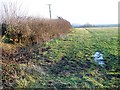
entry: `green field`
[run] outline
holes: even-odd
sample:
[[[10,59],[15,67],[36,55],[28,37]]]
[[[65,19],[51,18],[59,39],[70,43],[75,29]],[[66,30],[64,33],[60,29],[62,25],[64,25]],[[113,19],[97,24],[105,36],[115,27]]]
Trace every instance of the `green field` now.
[[[44,73],[44,75],[39,73],[35,71],[31,76],[31,74],[27,74],[27,78],[18,82],[18,86],[16,87],[38,88],[45,87],[53,87],[58,89],[63,88],[97,88],[95,87],[103,88],[107,88],[114,87],[118,88],[120,83],[119,72],[120,69],[118,63],[118,56],[119,58],[118,51],[118,29],[116,28],[74,28],[71,33],[68,34],[68,35],[57,38],[45,43],[39,47],[42,47],[43,51],[38,53],[34,53],[37,65],[41,67]],[[93,56],[96,51],[97,51],[101,52],[104,56],[105,64],[103,67],[99,66],[95,61],[94,63],[94,56]]]

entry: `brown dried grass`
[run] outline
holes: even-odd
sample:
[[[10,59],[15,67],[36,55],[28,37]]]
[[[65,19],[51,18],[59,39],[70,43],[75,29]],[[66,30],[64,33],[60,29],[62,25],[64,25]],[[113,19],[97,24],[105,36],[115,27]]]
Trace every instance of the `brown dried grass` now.
[[[22,39],[22,43],[29,45],[33,44],[31,43],[34,42],[39,43],[49,41],[49,40],[60,36],[61,35],[65,34],[70,32],[71,26],[71,24],[67,21],[63,19],[47,19],[31,18],[26,18],[24,19],[20,18],[9,24],[10,28],[9,31],[13,32],[12,33],[17,33],[21,32],[23,35],[21,39]],[[18,36],[15,36],[15,34],[13,35],[16,37]]]

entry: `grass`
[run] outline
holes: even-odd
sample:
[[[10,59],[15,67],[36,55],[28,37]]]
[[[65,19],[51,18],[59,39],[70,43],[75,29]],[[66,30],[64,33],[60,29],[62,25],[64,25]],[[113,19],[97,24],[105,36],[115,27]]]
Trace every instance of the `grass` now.
[[[39,46],[40,48],[39,52],[33,52],[29,54],[33,56],[32,57],[35,64],[33,67],[33,64],[27,66],[26,64],[17,64],[18,72],[19,79],[16,81],[15,88],[50,88],[50,87],[59,89],[64,88],[118,88],[120,83],[119,74],[119,70],[118,60],[119,62],[118,56],[119,58],[118,49],[118,29],[116,28],[86,28],[88,29],[82,28],[73,28],[73,30],[68,34],[61,37],[55,38],[50,41],[46,42]],[[95,61],[94,63],[94,58],[93,56],[96,51],[100,51],[104,56],[105,64],[103,67],[99,66]],[[35,69],[35,67],[40,68],[41,72]],[[4,46],[4,47],[8,47],[10,45],[6,44]],[[11,47],[15,47],[15,45],[11,45]]]
[[[60,37],[62,38],[57,38],[43,44],[42,47],[45,48],[50,48],[42,52],[42,54],[43,60],[37,60],[37,64],[41,66],[44,69],[45,73],[49,76],[41,76],[41,85],[39,86],[38,82],[33,83],[32,87],[30,84],[30,87],[37,88],[43,87],[47,87],[48,84],[49,86],[49,81],[53,80],[52,81],[52,85],[56,88],[97,88],[95,87],[103,88],[107,88],[114,87],[118,88],[120,83],[120,80],[118,76],[117,77],[114,75],[112,74],[116,73],[119,74],[118,56],[118,32],[117,28],[88,28],[87,30],[83,28],[79,28],[81,29],[73,29],[71,33],[70,33],[66,36]],[[105,63],[104,67],[99,66],[99,65],[94,62],[94,58],[93,56],[96,51],[99,51],[104,54],[104,57]],[[110,74],[112,70],[114,73]],[[40,54],[36,55],[39,56],[39,55]],[[109,76],[108,74],[109,72]]]

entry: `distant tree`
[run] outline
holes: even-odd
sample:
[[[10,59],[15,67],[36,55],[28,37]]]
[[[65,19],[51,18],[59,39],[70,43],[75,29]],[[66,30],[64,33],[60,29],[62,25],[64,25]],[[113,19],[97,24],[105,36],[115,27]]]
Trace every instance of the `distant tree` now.
[[[95,26],[89,23],[87,23],[82,26],[84,27],[93,27]]]

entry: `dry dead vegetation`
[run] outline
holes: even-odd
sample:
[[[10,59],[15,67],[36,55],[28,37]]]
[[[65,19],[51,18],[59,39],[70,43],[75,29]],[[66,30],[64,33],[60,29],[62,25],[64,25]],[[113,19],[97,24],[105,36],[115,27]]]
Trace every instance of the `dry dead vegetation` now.
[[[33,42],[38,44],[39,43],[43,42],[48,41],[53,38],[58,37],[61,35],[65,34],[69,32],[70,32],[71,25],[70,24],[68,21],[61,19],[47,19],[31,18],[27,18],[22,20],[22,18],[20,18],[14,21],[14,22],[9,25],[11,26],[10,29],[11,27],[13,28],[9,30],[13,32],[11,33],[15,35],[11,35],[15,37],[12,38],[17,37],[19,36],[16,36],[20,33],[22,34],[20,40],[21,38],[21,42],[28,45],[31,45]]]

